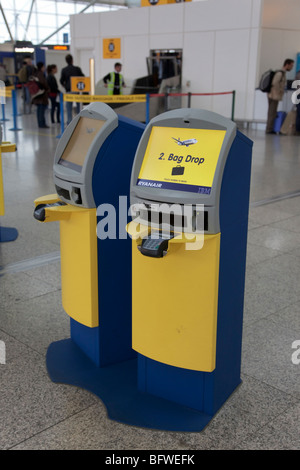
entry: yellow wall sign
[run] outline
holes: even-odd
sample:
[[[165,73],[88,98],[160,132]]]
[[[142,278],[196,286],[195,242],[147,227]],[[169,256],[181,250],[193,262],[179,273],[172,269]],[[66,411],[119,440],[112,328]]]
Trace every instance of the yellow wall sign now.
[[[167,127],[159,127],[153,126],[137,182],[137,186],[193,192],[201,194],[210,194],[219,155],[225,135],[226,131],[220,130],[194,129],[186,129]]]
[[[89,103],[97,101],[108,103],[125,103],[142,102],[146,102],[146,94],[128,95],[81,95],[69,93],[65,93],[63,96],[63,100],[69,102],[76,102]]]
[[[71,92],[90,92],[90,77],[71,77]]]
[[[178,3],[178,0],[141,0],[141,5],[142,7],[147,6],[152,6],[165,4]],[[190,0],[182,0],[185,1],[192,1]]]
[[[106,59],[120,59],[121,57],[121,39],[119,38],[107,38],[103,39],[103,58]]]

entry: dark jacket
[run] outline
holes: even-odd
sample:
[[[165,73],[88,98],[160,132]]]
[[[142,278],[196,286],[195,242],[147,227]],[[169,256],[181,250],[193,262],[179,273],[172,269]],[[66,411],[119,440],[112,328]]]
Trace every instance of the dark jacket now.
[[[52,74],[48,74],[47,78],[47,82],[50,89],[49,93],[49,97],[56,97],[59,92],[57,81],[54,75]]]
[[[81,71],[80,67],[72,65],[69,65],[62,69],[61,74],[60,82],[67,92],[69,92],[71,88],[70,79],[70,77],[75,76],[84,76],[83,72]]]
[[[40,104],[47,105],[48,103],[48,93],[50,90],[46,79],[44,73],[40,70],[39,70],[36,75],[39,81],[41,88],[46,91],[32,100],[32,103],[37,105]]]

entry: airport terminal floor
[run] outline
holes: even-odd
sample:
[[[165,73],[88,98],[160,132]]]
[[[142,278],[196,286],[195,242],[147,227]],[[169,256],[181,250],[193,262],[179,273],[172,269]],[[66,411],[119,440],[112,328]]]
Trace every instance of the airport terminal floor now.
[[[299,427],[300,411],[300,364],[292,360],[295,344],[300,338],[300,157],[299,136],[265,135],[264,130],[252,129],[242,131],[254,141],[252,167],[242,355],[242,383],[202,432],[168,432],[128,426],[108,419],[104,405],[96,396],[81,388],[50,382],[45,363],[45,354],[50,343],[69,337],[69,318],[63,310],[61,302],[60,249],[59,223],[40,224],[33,217],[34,199],[55,192],[52,176],[53,157],[60,132],[59,124],[49,124],[49,129],[38,129],[35,112],[18,116],[18,131],[12,131],[12,117],[8,104],[6,115],[10,120],[3,123],[3,140],[17,144],[17,151],[2,154],[2,160],[5,202],[5,215],[0,218],[1,227],[12,227],[18,229],[18,238],[14,241],[0,244],[0,338],[6,349],[5,364],[0,364],[0,450],[191,450],[300,449]]]

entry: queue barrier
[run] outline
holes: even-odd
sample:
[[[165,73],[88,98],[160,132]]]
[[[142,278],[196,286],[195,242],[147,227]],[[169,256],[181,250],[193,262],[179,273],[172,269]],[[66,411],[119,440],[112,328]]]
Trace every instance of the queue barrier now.
[[[61,135],[64,131],[64,111],[63,102],[75,102],[84,103],[101,102],[109,104],[116,103],[124,103],[128,104],[133,103],[139,103],[146,102],[145,123],[148,124],[150,120],[150,99],[152,98],[161,97],[165,99],[165,111],[167,111],[167,101],[168,97],[188,97],[187,107],[191,108],[191,101],[193,96],[207,96],[228,95],[232,95],[231,114],[231,120],[234,121],[235,105],[235,100],[236,90],[231,91],[208,93],[152,93],[144,94],[122,95],[93,95],[83,94],[61,93],[60,98],[61,124]]]
[[[7,87],[0,87],[0,95],[2,111],[2,117],[0,120],[2,122],[10,120],[6,118],[5,113],[5,98],[12,98],[13,123],[13,128],[9,129],[9,130],[13,131],[17,131],[22,129],[18,127],[17,122],[17,114],[18,116],[17,107],[17,94],[16,90],[14,86],[9,86]]]
[[[232,95],[231,112],[231,120],[234,121],[235,107],[235,102],[236,90],[232,91],[205,93],[152,93],[144,94],[122,95],[95,95],[72,93],[60,93],[61,130],[61,133],[58,138],[64,133],[64,102],[77,102],[85,104],[96,102],[101,102],[109,104],[116,103],[128,104],[133,103],[146,103],[145,119],[145,123],[148,124],[150,120],[150,98],[165,98],[165,111],[168,111],[167,104],[168,97],[187,97],[187,108],[191,107],[192,96],[207,96]],[[3,97],[12,98],[13,122],[13,126],[10,130],[15,131],[22,130],[18,127],[17,120],[17,93],[14,86],[10,86],[8,87],[0,88],[0,98]],[[5,114],[5,106],[2,102],[2,118],[0,121],[7,121]]]

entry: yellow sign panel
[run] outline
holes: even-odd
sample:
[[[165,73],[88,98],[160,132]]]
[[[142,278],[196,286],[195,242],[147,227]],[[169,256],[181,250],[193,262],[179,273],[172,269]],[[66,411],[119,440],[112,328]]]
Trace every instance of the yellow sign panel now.
[[[10,86],[4,87],[6,86],[0,86],[0,98],[11,97],[12,97],[12,90],[16,88],[14,86]],[[5,104],[5,99],[4,102],[1,100],[0,101],[1,104]]]
[[[71,77],[71,91],[74,92],[90,92],[90,77]]]
[[[106,59],[120,59],[121,57],[121,39],[119,38],[107,38],[103,39],[103,58]]]
[[[152,6],[166,4],[178,3],[178,0],[141,0],[141,5],[142,7],[147,6]],[[190,0],[183,0],[183,2],[186,1],[192,1]]]
[[[146,187],[194,192],[201,194],[210,194],[218,159],[226,131],[222,130],[194,129],[186,129],[167,127],[157,127],[153,126],[137,182],[137,186]]]
[[[67,94],[63,94],[63,100],[69,102],[77,102],[88,103],[98,101],[108,103],[125,103],[142,102],[146,102],[146,94],[132,95],[89,95]]]

